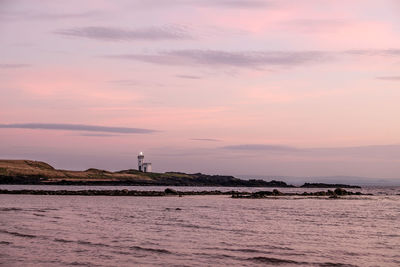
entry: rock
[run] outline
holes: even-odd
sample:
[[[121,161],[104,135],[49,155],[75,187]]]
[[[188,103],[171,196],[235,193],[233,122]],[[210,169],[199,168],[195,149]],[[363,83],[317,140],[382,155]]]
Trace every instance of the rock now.
[[[274,196],[275,195],[282,195],[282,194],[279,190],[275,189],[273,191]]]
[[[345,190],[341,188],[336,188],[334,191],[335,194],[339,196],[346,195],[349,193]]]
[[[165,194],[174,195],[178,195],[178,192],[176,190],[168,188],[167,187],[164,191]]]
[[[359,186],[354,185],[340,184],[336,184],[318,183],[305,183],[301,186],[299,187],[304,188],[362,188]]]

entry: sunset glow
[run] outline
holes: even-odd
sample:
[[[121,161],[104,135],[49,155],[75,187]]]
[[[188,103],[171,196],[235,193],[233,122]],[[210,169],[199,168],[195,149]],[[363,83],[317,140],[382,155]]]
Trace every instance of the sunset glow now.
[[[1,46],[0,69],[0,144],[1,158],[43,160],[58,168],[85,169],[92,167],[111,170],[136,168],[136,155],[142,150],[156,172],[176,171],[239,175],[330,176],[342,175],[384,178],[400,178],[400,3],[394,0],[375,1],[371,0],[336,1],[318,0],[290,1],[227,0],[115,1],[58,1],[0,0],[0,40]]]

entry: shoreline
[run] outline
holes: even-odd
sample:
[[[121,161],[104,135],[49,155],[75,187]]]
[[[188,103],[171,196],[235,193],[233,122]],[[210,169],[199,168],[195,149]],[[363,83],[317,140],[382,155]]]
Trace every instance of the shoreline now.
[[[138,170],[132,169],[117,171],[109,171],[91,168],[84,171],[62,170],[56,169],[47,163],[38,161],[26,160],[0,160],[0,184],[56,185],[115,186],[190,186],[205,187],[209,186],[218,187],[265,187],[288,188],[296,188],[296,186],[275,179],[268,181],[261,179],[243,179],[228,175],[214,175],[199,173],[167,172],[163,173],[149,172],[142,172]],[[362,188],[356,185],[339,184],[311,183],[305,183],[299,187],[308,188]]]
[[[152,182],[134,181],[65,181],[49,182],[45,181],[33,182],[29,181],[11,182],[7,182],[0,180],[0,185],[36,185],[53,186],[51,185],[60,186],[128,186],[163,186],[186,187],[246,187],[279,188],[311,188],[309,189],[318,188],[337,188],[356,189],[360,189],[363,187],[356,185],[339,184],[317,183],[305,183],[302,185],[297,186],[289,184],[281,184],[279,180],[277,184],[275,181],[269,182],[265,182],[268,184],[240,184],[234,183],[230,184],[228,183],[223,185],[216,183],[206,183],[202,184],[192,183],[193,184],[187,183],[188,184],[165,182]]]
[[[260,191],[254,192],[236,191],[232,190],[223,192],[218,190],[208,191],[178,191],[167,187],[164,191],[147,191],[129,190],[125,189],[121,190],[78,190],[74,191],[70,190],[12,190],[0,189],[0,194],[36,195],[69,195],[92,196],[150,196],[155,197],[172,196],[176,196],[180,197],[184,196],[205,195],[231,195],[232,198],[248,198],[252,199],[285,196],[315,196],[322,197],[337,198],[340,196],[350,196],[373,195],[371,194],[366,194],[359,192],[346,191],[345,189],[337,188],[333,191],[331,190],[314,192],[292,193],[283,193],[276,189],[272,191]]]

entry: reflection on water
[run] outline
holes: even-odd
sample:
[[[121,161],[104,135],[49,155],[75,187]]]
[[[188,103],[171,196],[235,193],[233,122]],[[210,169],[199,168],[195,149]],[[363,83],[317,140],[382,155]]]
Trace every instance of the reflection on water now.
[[[0,262],[7,266],[47,266],[51,265],[62,266],[76,265],[81,266],[184,265],[194,266],[217,265],[263,266],[268,265],[290,266],[299,265],[324,266],[399,266],[400,228],[400,196],[391,194],[347,200],[305,199],[232,199],[228,196],[143,197],[67,196],[0,195]]]

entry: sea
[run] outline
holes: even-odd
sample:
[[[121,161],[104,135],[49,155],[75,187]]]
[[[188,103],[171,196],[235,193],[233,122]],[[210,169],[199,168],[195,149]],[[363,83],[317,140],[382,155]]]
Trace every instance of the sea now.
[[[0,195],[0,266],[238,266],[400,266],[400,187],[370,187],[361,189],[346,189],[374,195],[352,196],[336,199],[297,196],[260,199],[232,199],[229,195],[207,196],[186,196],[146,197],[110,196],[6,195]],[[162,191],[167,187],[95,186],[66,186],[0,185],[0,189],[16,190],[21,189],[52,190],[117,189]],[[227,191],[234,190],[251,192],[263,190],[271,191],[275,188],[168,187],[182,191]],[[287,188],[276,188],[283,192],[326,191],[327,189]]]

